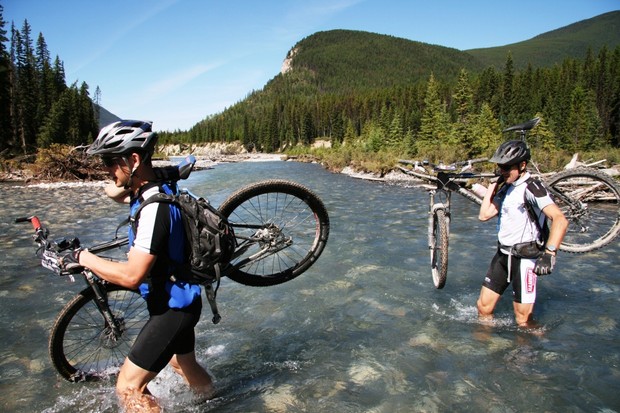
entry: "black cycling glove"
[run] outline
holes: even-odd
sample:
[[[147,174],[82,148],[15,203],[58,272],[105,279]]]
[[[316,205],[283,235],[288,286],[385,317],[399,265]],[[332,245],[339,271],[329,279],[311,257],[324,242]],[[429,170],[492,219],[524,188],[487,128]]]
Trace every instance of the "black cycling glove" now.
[[[79,264],[79,256],[83,248],[76,248],[76,249],[66,252],[59,254],[59,262],[61,270],[65,273],[70,273],[72,274],[81,272],[85,268]]]
[[[551,274],[555,266],[556,256],[548,253],[544,253],[541,257],[538,258],[535,264],[534,271],[537,275],[541,276]]]
[[[62,274],[61,273],[58,254],[52,250],[45,249],[40,251],[41,263],[43,267],[53,272],[58,275]]]
[[[63,253],[58,253],[52,250],[42,250],[41,259],[42,266],[52,271],[58,275],[76,274],[82,271],[85,268],[79,264],[79,256],[82,249],[77,247],[76,249],[62,252]]]

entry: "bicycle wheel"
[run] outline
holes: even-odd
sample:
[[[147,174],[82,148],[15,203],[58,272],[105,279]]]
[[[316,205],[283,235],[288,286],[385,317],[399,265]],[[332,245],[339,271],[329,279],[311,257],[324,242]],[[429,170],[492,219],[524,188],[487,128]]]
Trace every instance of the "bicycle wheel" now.
[[[237,282],[251,286],[271,286],[291,280],[306,271],[319,257],[325,247],[329,233],[329,220],[327,211],[323,203],[316,194],[300,184],[283,180],[269,180],[256,183],[241,189],[229,196],[218,209],[231,221],[240,244],[231,263],[233,268],[225,271],[225,275]]]
[[[67,304],[58,316],[52,329],[49,345],[49,353],[54,366],[63,378],[73,382],[88,380],[97,380],[117,373],[120,366],[124,361],[136,337],[149,317],[145,301],[138,292],[110,284],[106,284],[108,306],[121,326],[122,334],[120,338],[115,339],[102,314],[97,307],[93,290],[89,288],[82,291]]]
[[[448,261],[448,247],[449,241],[448,222],[448,218],[444,209],[438,209],[434,212],[433,221],[433,225],[431,238],[429,241],[429,246],[431,262],[431,270],[433,282],[437,289],[442,289],[445,285],[447,279]]]
[[[591,251],[602,247],[608,244],[617,237],[620,232],[620,188],[615,180],[611,176],[593,169],[585,168],[578,168],[560,172],[545,181],[551,190],[554,200],[569,221],[569,227],[560,248],[563,252],[580,253]]]

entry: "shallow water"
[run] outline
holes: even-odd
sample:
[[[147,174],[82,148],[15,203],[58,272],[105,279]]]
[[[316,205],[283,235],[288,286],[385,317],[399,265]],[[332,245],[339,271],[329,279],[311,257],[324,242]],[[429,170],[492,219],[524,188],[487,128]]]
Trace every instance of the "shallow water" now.
[[[150,387],[168,412],[435,412],[452,411],[475,412],[620,412],[619,252],[618,242],[600,251],[583,255],[560,254],[555,274],[539,280],[539,300],[534,314],[543,327],[535,332],[519,331],[514,324],[509,293],[502,298],[491,328],[477,322],[475,304],[484,272],[494,251],[495,224],[477,222],[477,206],[461,198],[454,198],[449,275],[445,289],[434,290],[430,276],[426,240],[427,193],[421,190],[359,180],[325,171],[318,165],[283,162],[220,164],[213,170],[194,172],[184,185],[218,205],[235,189],[264,178],[289,178],[312,188],[325,202],[331,218],[330,240],[320,260],[305,274],[283,285],[265,288],[246,287],[225,279],[217,297],[223,321],[214,327],[207,305],[197,329],[197,356],[215,377],[220,396],[205,404],[198,403],[175,375],[166,369]],[[0,188],[0,257],[5,263],[0,269],[0,411],[74,412],[117,412],[113,381],[71,384],[59,378],[46,355],[49,330],[63,305],[82,288],[82,283],[56,277],[39,266],[27,224],[12,224],[15,217],[39,214],[54,236],[79,236],[85,245],[111,238],[126,209],[106,199],[100,185],[50,189],[2,184]]]

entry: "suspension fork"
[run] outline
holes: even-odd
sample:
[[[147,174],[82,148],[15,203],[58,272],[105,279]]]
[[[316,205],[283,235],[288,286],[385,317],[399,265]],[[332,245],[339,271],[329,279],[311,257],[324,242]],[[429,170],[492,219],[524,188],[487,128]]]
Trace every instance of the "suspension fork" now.
[[[93,291],[96,299],[94,301],[98,309],[103,316],[107,327],[110,328],[114,338],[119,338],[122,334],[122,330],[120,325],[114,316],[109,306],[107,292],[103,287],[102,283],[90,270],[85,270],[84,273],[86,282]]]
[[[430,189],[429,192],[430,200],[429,204],[428,221],[428,245],[429,249],[436,248],[436,241],[434,231],[435,225],[435,221],[437,218],[436,211],[442,208],[445,212],[445,216],[447,221],[447,228],[449,233],[450,213],[450,207],[451,191],[443,191],[445,196],[445,202],[435,202],[435,196],[437,192],[442,190],[440,189]]]

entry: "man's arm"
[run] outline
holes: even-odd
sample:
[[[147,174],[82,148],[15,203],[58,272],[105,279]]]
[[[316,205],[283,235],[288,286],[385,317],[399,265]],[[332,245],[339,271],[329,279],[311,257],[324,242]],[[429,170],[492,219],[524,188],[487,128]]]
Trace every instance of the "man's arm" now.
[[[493,182],[488,187],[482,202],[479,212],[479,220],[486,221],[498,215],[499,211],[499,206],[493,202],[497,190],[498,182]]]
[[[128,261],[124,262],[114,262],[99,257],[87,251],[82,251],[79,256],[79,264],[91,270],[101,278],[114,284],[133,289],[137,289],[150,272],[155,262],[157,257],[135,248],[131,248],[128,255]]]
[[[567,220],[562,212],[556,204],[548,204],[542,211],[548,219],[552,222],[548,239],[546,245],[554,246],[558,249],[566,233],[568,225],[568,221]]]

